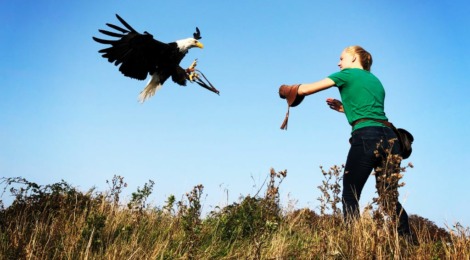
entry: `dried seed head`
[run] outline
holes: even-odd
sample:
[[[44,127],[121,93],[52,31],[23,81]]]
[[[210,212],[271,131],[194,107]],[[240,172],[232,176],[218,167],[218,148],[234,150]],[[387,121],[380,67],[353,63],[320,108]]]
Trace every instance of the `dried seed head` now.
[[[270,172],[271,176],[275,176],[276,174],[275,170],[272,168],[271,167]]]

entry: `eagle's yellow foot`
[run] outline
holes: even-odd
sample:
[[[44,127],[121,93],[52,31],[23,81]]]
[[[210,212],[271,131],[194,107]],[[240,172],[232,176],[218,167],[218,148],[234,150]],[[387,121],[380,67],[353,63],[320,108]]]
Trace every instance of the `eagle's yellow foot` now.
[[[197,59],[195,59],[192,63],[186,70],[187,73],[194,72],[195,70],[195,68],[197,64]]]
[[[188,68],[188,70],[194,71],[195,68],[197,64],[197,60],[196,58]]]
[[[195,72],[194,71],[190,73],[189,74],[188,76],[190,81],[194,81],[194,79],[196,79],[200,76]]]
[[[197,64],[197,59],[195,59],[192,63],[186,70],[186,71],[188,75],[188,77],[190,81],[194,81],[195,78],[198,78],[198,74],[195,72],[195,68]]]

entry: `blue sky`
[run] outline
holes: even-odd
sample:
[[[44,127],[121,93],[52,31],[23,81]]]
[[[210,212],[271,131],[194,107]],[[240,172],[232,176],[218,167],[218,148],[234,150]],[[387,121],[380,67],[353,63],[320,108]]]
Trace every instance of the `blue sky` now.
[[[374,56],[372,72],[380,78],[386,89],[386,114],[395,125],[408,129],[415,137],[412,157],[407,161],[416,165],[405,174],[406,186],[400,190],[401,200],[409,214],[418,214],[442,226],[460,223],[470,226],[470,210],[465,206],[468,202],[470,177],[467,164],[469,160],[468,83],[462,82],[469,69],[470,24],[469,5],[466,1],[374,1],[100,1],[61,2],[47,0],[43,1],[3,1],[0,5],[0,148],[0,177],[21,176],[40,184],[48,184],[62,180],[86,190],[94,186],[103,191],[107,189],[106,181],[117,175],[123,176],[128,184],[127,195],[150,179],[156,181],[151,201],[160,206],[171,193],[179,199],[195,185],[204,184],[204,210],[208,211],[238,200],[240,196],[256,193],[272,167],[277,170],[288,169],[288,175],[280,187],[283,204],[294,203],[296,208],[307,207],[317,210],[320,184],[323,177],[319,168],[343,164],[348,151],[350,128],[344,116],[329,109],[325,102],[326,97],[340,98],[335,88],[307,97],[301,105],[291,110],[288,132],[279,129],[286,111],[285,101],[278,98],[277,90],[281,84],[305,83],[319,80],[337,71],[338,59],[343,47],[360,44]],[[200,28],[205,49],[192,49],[181,64],[186,67],[197,57],[199,67],[220,91],[220,97],[192,83],[182,88],[169,80],[155,96],[142,105],[136,99],[146,82],[126,78],[96,52],[103,47],[91,39],[108,23],[117,23],[116,12],[140,32],[148,31],[161,41],[168,42],[192,36],[196,25]],[[374,180],[370,178],[360,201],[363,206],[374,196]]]

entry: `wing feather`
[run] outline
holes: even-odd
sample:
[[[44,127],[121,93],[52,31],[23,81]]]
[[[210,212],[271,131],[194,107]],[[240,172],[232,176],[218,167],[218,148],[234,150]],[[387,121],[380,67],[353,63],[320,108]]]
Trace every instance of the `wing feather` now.
[[[132,32],[137,32],[136,30],[131,27],[128,23],[117,14],[116,15],[116,16],[121,23],[128,29]]]
[[[113,40],[102,39],[93,37],[96,42],[110,46],[106,48],[99,50],[99,53],[110,62],[119,67],[119,71],[127,77],[143,80],[150,74],[152,74],[162,67],[168,66],[171,60],[170,56],[175,50],[173,45],[167,44],[154,39],[152,35],[146,32],[142,34],[138,32],[120,17],[117,13],[116,16],[127,30],[118,26],[107,23],[108,26],[123,34],[99,29],[102,34],[118,38]]]
[[[112,32],[105,30],[100,29],[99,32],[100,32],[106,35],[116,37],[122,38],[121,37],[125,36],[124,34],[120,34],[118,33]]]
[[[100,43],[105,44],[113,44],[117,42],[118,41],[113,40],[109,40],[101,39],[94,37],[93,38],[94,40]]]
[[[107,23],[106,24],[106,25],[114,29],[122,32],[123,33],[128,33],[131,32],[120,27],[113,24]]]

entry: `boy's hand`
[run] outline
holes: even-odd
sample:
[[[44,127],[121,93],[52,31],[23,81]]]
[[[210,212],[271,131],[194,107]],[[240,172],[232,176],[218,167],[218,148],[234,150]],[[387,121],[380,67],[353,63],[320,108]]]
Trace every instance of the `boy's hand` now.
[[[327,101],[327,104],[330,108],[339,112],[345,113],[344,112],[344,110],[342,102],[336,99],[331,98],[327,98],[326,103]]]

